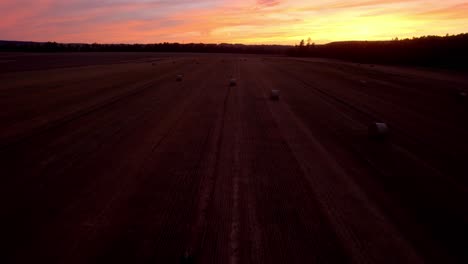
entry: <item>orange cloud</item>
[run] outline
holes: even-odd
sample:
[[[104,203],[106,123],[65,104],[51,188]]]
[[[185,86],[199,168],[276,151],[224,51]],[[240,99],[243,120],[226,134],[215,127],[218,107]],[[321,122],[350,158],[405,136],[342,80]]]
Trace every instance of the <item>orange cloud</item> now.
[[[1,0],[0,5],[0,16],[2,20],[0,27],[0,39],[71,42],[132,43],[174,42],[249,43],[264,43],[295,44],[301,39],[311,38],[318,43],[341,40],[364,39],[374,40],[435,34],[456,33],[466,32],[468,5],[464,0],[448,0],[444,1],[432,0],[338,0],[334,1],[320,0],[313,1],[303,0],[148,0],[120,0],[116,1],[74,0],[65,1],[53,0]]]

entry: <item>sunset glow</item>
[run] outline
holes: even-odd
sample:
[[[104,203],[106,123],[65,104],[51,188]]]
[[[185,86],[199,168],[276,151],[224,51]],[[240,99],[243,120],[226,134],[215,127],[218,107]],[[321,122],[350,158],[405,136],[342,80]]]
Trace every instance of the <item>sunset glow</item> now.
[[[407,0],[353,0],[312,1],[306,0],[134,0],[107,0],[103,1],[87,0],[0,0],[0,40],[52,41],[74,43],[145,43],[168,42],[240,43],[251,44],[296,44],[302,39],[311,38],[313,42],[320,43],[345,40],[388,40],[396,37],[403,38],[417,36],[455,34],[468,32],[468,2],[464,0]]]

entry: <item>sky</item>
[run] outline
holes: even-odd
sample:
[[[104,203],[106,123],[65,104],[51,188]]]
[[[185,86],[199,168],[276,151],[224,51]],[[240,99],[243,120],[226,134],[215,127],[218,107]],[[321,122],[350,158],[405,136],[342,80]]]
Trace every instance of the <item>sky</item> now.
[[[159,0],[0,0],[0,40],[49,41],[68,43],[155,43],[163,42],[200,43],[284,44],[289,45],[296,44],[302,39],[310,39],[316,43],[351,40],[388,40],[396,37],[401,38],[426,35],[440,35],[464,33],[468,32],[468,0],[336,0]]]

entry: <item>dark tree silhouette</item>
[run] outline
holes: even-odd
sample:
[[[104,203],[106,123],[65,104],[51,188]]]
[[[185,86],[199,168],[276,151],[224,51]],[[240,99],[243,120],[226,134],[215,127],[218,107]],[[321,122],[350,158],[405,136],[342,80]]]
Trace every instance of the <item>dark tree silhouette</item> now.
[[[139,44],[62,44],[54,42],[42,43],[34,42],[0,41],[0,51],[41,52],[187,52],[210,53],[239,53],[262,54],[285,54],[290,56],[331,58],[363,63],[410,65],[449,68],[468,69],[468,34],[450,35],[441,36],[427,36],[409,39],[400,39],[396,38],[390,41],[359,41],[335,42],[323,45],[315,45],[309,37],[306,43],[303,39],[297,46],[270,45],[217,44],[207,44],[197,43],[181,44],[177,43]]]
[[[311,45],[304,46],[302,40],[299,45],[288,50],[287,54],[291,56],[306,57],[318,57],[339,59],[362,63],[369,63],[392,64],[421,66],[451,68],[468,69],[468,34],[460,34],[451,36],[424,36],[419,38],[407,39],[400,39],[396,38],[390,41],[359,41],[335,42],[323,45]]]
[[[0,51],[42,52],[191,52],[214,53],[243,53],[266,54],[285,54],[287,49],[288,49],[292,46],[276,45],[253,45],[231,44],[211,44],[193,43],[185,44],[173,43],[143,44],[100,44],[96,43],[90,44],[59,44],[55,42],[45,42],[47,43],[32,42],[0,41]]]
[[[300,48],[301,46],[301,48],[305,46],[305,44],[304,40],[301,40],[299,46]]]

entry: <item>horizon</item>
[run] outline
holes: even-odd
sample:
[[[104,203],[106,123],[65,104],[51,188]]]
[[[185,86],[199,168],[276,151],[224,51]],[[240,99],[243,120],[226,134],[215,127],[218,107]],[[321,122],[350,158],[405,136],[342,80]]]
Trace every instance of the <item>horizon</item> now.
[[[184,43],[180,42],[165,42],[143,43],[113,43],[99,42],[89,43],[81,42],[83,43],[75,42],[67,42],[45,41],[19,40],[0,39],[0,41],[6,42],[33,43],[54,43],[68,45],[90,45],[94,44],[103,45],[155,45],[168,43],[169,44],[177,44],[184,45],[191,44],[214,45],[234,45],[257,46],[274,46],[293,47],[299,45],[300,40],[304,40],[304,43],[307,44],[307,39],[298,40],[298,43],[292,44],[277,44],[273,43],[269,44],[261,44],[263,43],[256,44],[234,43],[225,42],[221,43],[197,42],[188,42]],[[380,39],[374,40],[358,39],[353,40],[348,40],[334,41],[323,43],[311,43],[317,45],[325,45],[334,43],[355,42],[380,42],[393,41],[396,39]],[[451,37],[454,36],[466,35],[468,32],[462,32],[457,34],[435,35],[430,35],[416,36],[404,38],[398,38],[395,40],[408,40],[426,37],[438,37],[442,38],[447,36],[447,35]]]
[[[0,2],[0,15],[5,19],[0,28],[0,38],[13,41],[29,41],[36,42],[124,44],[187,43],[265,45],[297,45],[299,41],[308,39],[317,44],[346,41],[386,41],[396,38],[400,39],[432,35],[443,36],[447,34],[454,35],[466,32],[468,5],[465,1],[449,0],[442,3],[433,0],[427,1],[413,0],[409,1],[395,0],[319,1],[313,3],[303,0],[243,0],[239,1],[219,0],[205,0],[195,1],[181,0],[168,1],[143,0],[133,1],[125,0],[107,1],[73,0],[65,2],[58,0],[41,0],[37,1],[25,0],[8,0]]]

